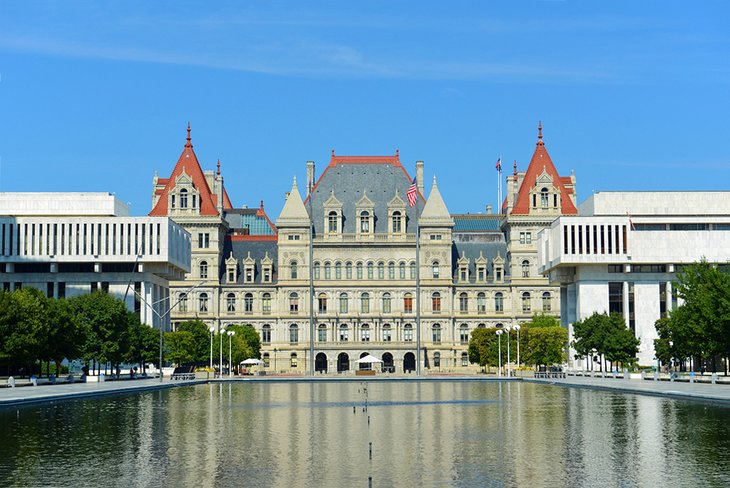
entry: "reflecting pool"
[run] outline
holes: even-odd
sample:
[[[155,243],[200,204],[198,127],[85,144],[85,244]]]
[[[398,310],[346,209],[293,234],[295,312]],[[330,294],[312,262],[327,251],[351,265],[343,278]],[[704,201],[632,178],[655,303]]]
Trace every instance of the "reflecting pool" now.
[[[211,384],[136,394],[0,410],[0,486],[225,486],[364,486],[372,479],[372,486],[528,486],[730,486],[730,472],[725,457],[730,450],[730,408],[711,404],[517,382],[470,381],[372,382],[258,382]]]

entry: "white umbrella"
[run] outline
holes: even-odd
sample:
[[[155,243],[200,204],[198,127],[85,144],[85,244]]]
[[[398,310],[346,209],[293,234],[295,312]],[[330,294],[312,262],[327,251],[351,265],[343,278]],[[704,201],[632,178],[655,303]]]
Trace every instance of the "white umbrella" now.
[[[355,363],[366,363],[370,364],[375,363],[380,363],[384,362],[380,359],[369,354],[355,361]]]
[[[247,365],[256,365],[264,363],[258,359],[254,358],[250,358],[241,362],[240,364]]]

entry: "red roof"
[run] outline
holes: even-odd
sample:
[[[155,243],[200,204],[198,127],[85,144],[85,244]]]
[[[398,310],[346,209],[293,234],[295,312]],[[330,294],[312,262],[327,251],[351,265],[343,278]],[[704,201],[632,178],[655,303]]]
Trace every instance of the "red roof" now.
[[[342,164],[390,164],[401,169],[407,177],[409,182],[413,180],[405,168],[401,165],[399,157],[399,151],[397,148],[394,156],[336,156],[333,148],[330,162],[317,180],[312,190],[312,194],[323,178],[329,168]],[[425,202],[423,195],[418,191],[421,200]],[[304,200],[305,206],[309,198],[308,195]]]
[[[554,186],[560,189],[561,195],[561,213],[567,215],[577,215],[578,211],[571,198],[573,190],[566,187],[566,184],[572,183],[570,177],[560,177],[545,147],[544,141],[542,139],[542,127],[540,123],[537,145],[519,190],[516,202],[511,212],[513,214],[528,214],[530,206],[529,197],[530,190],[535,187],[537,179],[544,171],[552,177]]]
[[[198,191],[200,195],[200,215],[207,216],[219,216],[216,206],[217,200],[217,196],[211,191],[197,158],[193,149],[190,136],[190,124],[188,124],[188,132],[185,146],[182,153],[169,178],[158,178],[158,185],[165,185],[162,190],[159,189],[154,192],[159,196],[157,203],[149,214],[151,216],[164,216],[168,215],[168,194],[174,187],[177,179],[184,171],[191,179],[194,186]],[[227,209],[232,208],[232,206],[224,188],[224,207]]]

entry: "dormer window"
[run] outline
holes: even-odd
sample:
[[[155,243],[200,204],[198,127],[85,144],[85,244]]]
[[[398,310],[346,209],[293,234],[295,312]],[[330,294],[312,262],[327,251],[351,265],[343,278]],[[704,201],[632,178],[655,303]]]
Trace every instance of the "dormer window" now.
[[[541,198],[541,204],[542,208],[548,208],[549,206],[549,193],[547,188],[543,187],[540,192]]]
[[[184,189],[181,189],[179,193],[180,197],[180,208],[183,209],[187,209],[188,205],[188,193],[187,189],[183,188]]]
[[[338,231],[338,219],[339,221],[338,215],[336,211],[330,211],[328,215],[328,232],[331,233],[337,233]]]
[[[392,217],[392,233],[397,234],[403,233],[402,232],[402,219],[401,212],[399,211],[394,211]]]
[[[362,211],[360,214],[360,232],[364,234],[366,234],[370,232],[370,215],[368,211]]]

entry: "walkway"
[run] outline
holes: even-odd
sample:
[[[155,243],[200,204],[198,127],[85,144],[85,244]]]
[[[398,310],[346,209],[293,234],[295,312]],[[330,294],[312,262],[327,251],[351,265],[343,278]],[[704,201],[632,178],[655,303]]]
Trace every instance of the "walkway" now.
[[[524,378],[523,381],[537,383],[584,388],[608,390],[623,393],[632,393],[685,399],[706,400],[724,402],[730,402],[730,385],[722,384],[715,384],[660,381],[637,379],[621,379],[591,377],[569,376],[564,379],[548,379]]]
[[[154,379],[144,379],[136,380],[64,384],[36,386],[27,386],[12,388],[0,388],[0,408],[32,403],[50,402],[56,400],[61,400],[137,392],[206,383],[208,380],[178,381],[172,381],[168,379],[161,383],[158,377]]]

